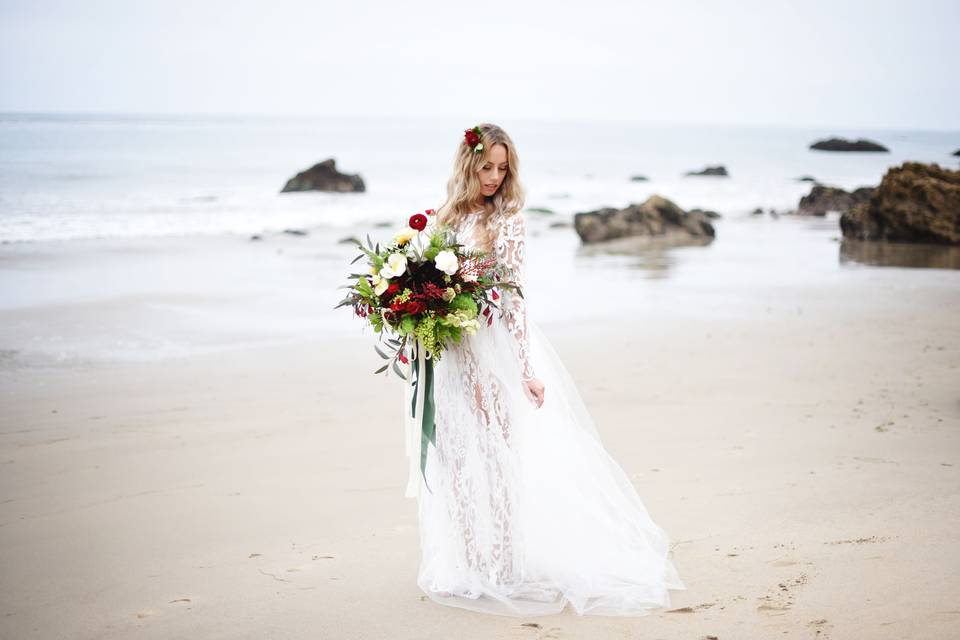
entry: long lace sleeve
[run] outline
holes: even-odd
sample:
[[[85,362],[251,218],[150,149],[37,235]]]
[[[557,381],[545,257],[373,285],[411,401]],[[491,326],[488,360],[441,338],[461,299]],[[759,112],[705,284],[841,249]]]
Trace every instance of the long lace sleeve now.
[[[522,214],[518,212],[500,223],[499,231],[495,244],[495,252],[499,262],[511,272],[508,277],[523,289],[525,282],[524,264],[526,247],[525,240],[525,222]],[[536,377],[529,357],[527,313],[525,300],[513,291],[508,289],[503,291],[502,307],[507,328],[514,340],[515,351],[522,370],[522,380],[525,382]]]

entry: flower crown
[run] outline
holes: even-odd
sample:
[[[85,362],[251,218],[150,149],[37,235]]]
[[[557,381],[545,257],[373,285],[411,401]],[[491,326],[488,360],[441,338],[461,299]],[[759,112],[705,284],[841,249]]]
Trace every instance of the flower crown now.
[[[475,153],[481,152],[485,146],[481,142],[481,131],[478,125],[473,127],[473,128],[465,130],[464,136],[466,145],[472,148]]]

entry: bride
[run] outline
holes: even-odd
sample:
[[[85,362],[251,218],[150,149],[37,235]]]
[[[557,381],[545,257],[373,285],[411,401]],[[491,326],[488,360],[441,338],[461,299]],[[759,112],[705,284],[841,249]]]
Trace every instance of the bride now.
[[[522,616],[559,613],[569,603],[576,614],[641,615],[670,604],[668,589],[685,589],[671,560],[668,535],[652,520],[626,474],[608,454],[567,370],[527,310],[523,296],[501,289],[501,314],[447,349],[434,369],[435,446],[428,446],[425,478],[412,460],[407,496],[417,496],[422,556],[417,581],[420,588],[436,603],[496,614]],[[447,185],[447,201],[436,211],[437,223],[451,225],[461,244],[494,253],[501,264],[510,269],[524,294],[525,227],[516,148],[505,130],[486,122],[466,132],[456,152],[453,174]]]

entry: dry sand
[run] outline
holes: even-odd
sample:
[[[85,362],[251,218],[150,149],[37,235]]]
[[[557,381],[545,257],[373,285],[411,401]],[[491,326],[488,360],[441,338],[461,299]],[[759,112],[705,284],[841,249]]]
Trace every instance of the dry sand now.
[[[0,638],[664,638],[944,638],[956,633],[960,619],[960,295],[909,287],[859,298],[838,289],[769,304],[763,313],[739,319],[648,317],[625,338],[577,324],[543,327],[579,385],[608,448],[631,476],[653,517],[673,537],[675,563],[689,590],[675,593],[671,609],[641,618],[578,617],[572,613],[525,619],[483,615],[433,604],[415,586],[419,547],[415,500],[405,498],[400,382],[370,373],[380,364],[369,337],[256,348],[150,363],[100,363],[48,368],[5,362],[0,370],[0,600]]]

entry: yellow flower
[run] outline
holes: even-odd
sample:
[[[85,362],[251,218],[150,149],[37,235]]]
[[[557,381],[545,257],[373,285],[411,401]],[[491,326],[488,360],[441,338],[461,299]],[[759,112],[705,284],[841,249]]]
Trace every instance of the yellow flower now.
[[[394,236],[394,240],[401,246],[405,244],[415,237],[418,232],[412,228],[408,228],[401,231]]]

